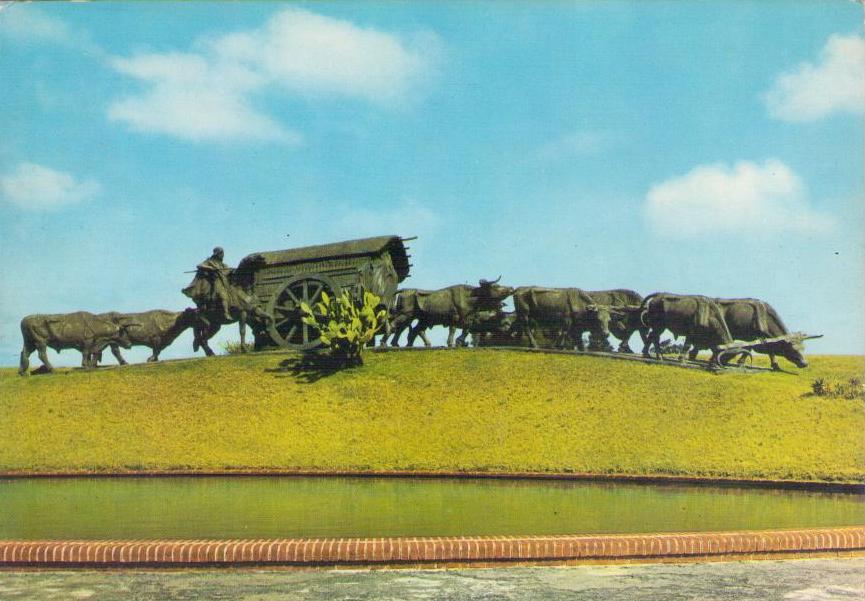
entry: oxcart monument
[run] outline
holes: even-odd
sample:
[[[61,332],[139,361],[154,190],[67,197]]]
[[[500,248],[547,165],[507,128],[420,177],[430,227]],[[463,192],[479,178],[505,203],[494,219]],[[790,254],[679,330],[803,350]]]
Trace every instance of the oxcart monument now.
[[[862,120],[865,103],[865,47],[858,4],[681,3],[369,3],[0,3],[0,257],[0,598],[295,598],[559,598],[575,592],[597,599],[865,598],[865,221]]]

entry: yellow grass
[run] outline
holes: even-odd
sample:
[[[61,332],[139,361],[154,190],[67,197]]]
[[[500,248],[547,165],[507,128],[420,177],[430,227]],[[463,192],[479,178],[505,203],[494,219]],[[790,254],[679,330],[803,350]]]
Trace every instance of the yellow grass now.
[[[844,380],[864,373],[865,357],[812,356],[812,367],[792,373],[710,373],[596,358],[471,349],[449,351],[367,354],[364,368],[336,373],[310,384],[278,367],[291,355],[267,353],[132,366],[89,372],[65,369],[54,375],[19,378],[12,369],[0,370],[0,470],[82,470],[267,468],[333,470],[401,470],[530,471],[692,475],[752,478],[865,481],[865,402],[807,395],[814,378]]]

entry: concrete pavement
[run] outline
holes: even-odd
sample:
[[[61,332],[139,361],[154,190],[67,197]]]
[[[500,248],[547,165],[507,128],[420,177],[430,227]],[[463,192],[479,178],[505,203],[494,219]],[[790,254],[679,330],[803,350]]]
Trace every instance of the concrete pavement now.
[[[431,570],[331,570],[303,571],[227,570],[172,571],[0,571],[0,600],[89,600],[93,601],[220,600],[290,601],[295,600],[438,600],[583,599],[591,601],[701,600],[738,601],[762,599],[790,601],[848,601],[865,599],[865,558],[703,563]]]

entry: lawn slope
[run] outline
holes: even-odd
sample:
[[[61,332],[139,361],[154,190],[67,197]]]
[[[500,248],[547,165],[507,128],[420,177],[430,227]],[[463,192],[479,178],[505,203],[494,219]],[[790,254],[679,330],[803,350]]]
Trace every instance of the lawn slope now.
[[[140,365],[94,371],[59,370],[59,374],[19,378],[12,369],[0,369],[0,471],[80,471],[266,468],[316,470],[525,471],[687,475],[747,478],[865,481],[865,405],[862,401],[810,396],[810,382],[817,378],[846,380],[865,371],[864,357],[812,357],[812,366],[794,373],[720,374],[597,358],[472,349],[449,351],[368,354],[364,368],[335,373],[314,381],[281,367],[292,355],[272,353]]]

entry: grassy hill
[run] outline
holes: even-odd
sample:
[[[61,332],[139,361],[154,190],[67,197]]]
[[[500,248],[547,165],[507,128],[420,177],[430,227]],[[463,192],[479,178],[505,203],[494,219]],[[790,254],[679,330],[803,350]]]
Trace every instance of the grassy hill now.
[[[473,349],[451,351],[368,354],[364,368],[328,374],[295,373],[296,355],[267,353],[140,365],[89,372],[65,369],[51,376],[18,377],[13,369],[0,369],[0,470],[79,471],[266,468],[331,470],[520,471],[690,475],[786,479],[865,481],[865,402],[808,395],[813,379],[845,380],[864,373],[865,357],[812,356],[812,367],[794,373],[719,374],[596,358]]]

